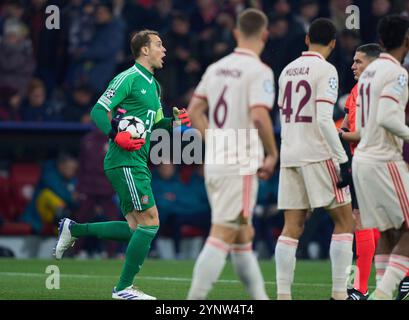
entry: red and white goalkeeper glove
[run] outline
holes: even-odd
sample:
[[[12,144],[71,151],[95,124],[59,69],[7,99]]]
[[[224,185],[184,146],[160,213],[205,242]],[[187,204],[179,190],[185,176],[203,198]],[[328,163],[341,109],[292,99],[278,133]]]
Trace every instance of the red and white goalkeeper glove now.
[[[174,107],[173,110],[174,121],[175,121],[177,125],[185,125],[189,127],[191,126],[191,121],[188,114],[186,109],[184,108],[180,110],[178,108]]]
[[[128,131],[124,131],[116,134],[114,141],[118,146],[127,151],[135,151],[141,149],[141,148],[145,143],[145,139],[134,139],[131,137],[131,133],[127,132]]]

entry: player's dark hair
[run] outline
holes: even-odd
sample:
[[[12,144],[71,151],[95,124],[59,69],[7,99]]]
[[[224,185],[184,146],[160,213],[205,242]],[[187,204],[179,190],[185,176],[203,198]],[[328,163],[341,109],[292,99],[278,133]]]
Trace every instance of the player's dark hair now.
[[[310,40],[310,44],[317,44],[327,46],[332,40],[336,39],[337,32],[335,26],[332,21],[326,18],[318,18],[313,21],[309,29],[308,33]]]
[[[261,11],[257,9],[251,8],[243,11],[238,17],[237,23],[237,27],[240,31],[245,37],[251,37],[259,34],[263,29],[267,27],[268,23],[268,19],[266,15]]]
[[[365,54],[366,56],[374,59],[380,57],[378,56],[382,53],[382,49],[379,44],[375,43],[370,43],[368,44],[362,45],[357,48],[356,51],[357,52],[361,52]]]
[[[132,54],[135,59],[139,58],[141,52],[141,48],[145,46],[149,46],[151,41],[150,36],[153,35],[159,36],[159,34],[157,31],[149,30],[142,30],[134,35],[131,40],[131,44],[130,45]]]
[[[392,50],[397,48],[401,46],[405,39],[409,26],[409,20],[405,17],[397,15],[388,15],[380,20],[378,27],[378,36],[383,46],[387,50]]]

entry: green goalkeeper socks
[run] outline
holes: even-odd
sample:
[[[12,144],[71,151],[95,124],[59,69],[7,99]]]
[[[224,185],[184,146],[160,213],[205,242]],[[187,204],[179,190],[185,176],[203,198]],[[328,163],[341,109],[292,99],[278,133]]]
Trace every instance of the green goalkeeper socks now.
[[[128,245],[126,252],[125,261],[121,274],[120,279],[116,287],[116,290],[120,291],[132,285],[135,275],[139,272],[150,249],[150,245],[156,234],[160,226],[138,226],[131,238]]]
[[[128,242],[131,238],[134,231],[130,228],[127,222],[121,221],[113,221],[111,222],[101,222],[95,223],[77,224],[73,224],[70,231],[73,237],[94,236],[103,239],[120,241],[124,241]]]

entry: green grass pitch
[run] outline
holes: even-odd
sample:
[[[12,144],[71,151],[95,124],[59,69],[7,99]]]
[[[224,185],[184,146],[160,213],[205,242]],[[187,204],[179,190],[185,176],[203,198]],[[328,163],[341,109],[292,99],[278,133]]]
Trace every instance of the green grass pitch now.
[[[53,260],[19,260],[2,258],[0,262],[0,300],[9,299],[84,300],[93,299],[91,300],[111,299],[111,291],[118,278],[122,264],[122,260],[79,260],[67,259],[59,261]],[[143,290],[161,300],[185,300],[190,284],[194,261],[147,260],[135,280],[135,284]],[[304,300],[328,300],[331,293],[331,270],[329,261],[304,261],[300,260],[297,264],[293,288],[293,298]],[[228,262],[220,278],[209,295],[209,299],[218,300],[246,300],[250,298],[234,273],[231,263]],[[272,300],[276,298],[275,271],[274,261],[261,261],[260,263],[269,296]],[[59,267],[60,273],[60,289],[46,289],[46,279],[51,275],[45,271],[49,265],[55,265]],[[370,289],[374,289],[374,271],[369,282]]]

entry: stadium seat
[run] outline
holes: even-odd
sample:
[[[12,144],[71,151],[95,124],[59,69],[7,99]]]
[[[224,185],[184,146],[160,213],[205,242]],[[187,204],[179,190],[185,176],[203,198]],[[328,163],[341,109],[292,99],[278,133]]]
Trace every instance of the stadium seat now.
[[[12,204],[11,197],[10,185],[10,181],[8,177],[0,177],[0,216],[5,220],[13,220]]]
[[[41,172],[41,168],[38,164],[32,163],[16,163],[11,166],[10,173],[10,189],[13,208],[12,208],[14,219],[15,220],[22,214],[26,206],[31,199],[34,191],[35,186],[39,179]]]
[[[200,228],[188,225],[182,225],[181,228],[181,234],[182,238],[204,237],[206,236],[206,231]]]
[[[28,235],[32,233],[32,228],[30,224],[22,222],[6,222],[0,226],[0,235],[5,235],[9,236],[18,235]]]
[[[15,210],[14,210],[10,179],[7,177],[0,177],[0,221],[1,219],[0,228],[0,235],[5,235],[9,236],[18,235],[26,235],[31,234],[32,230],[30,225],[26,223],[20,222],[16,222]]]

